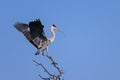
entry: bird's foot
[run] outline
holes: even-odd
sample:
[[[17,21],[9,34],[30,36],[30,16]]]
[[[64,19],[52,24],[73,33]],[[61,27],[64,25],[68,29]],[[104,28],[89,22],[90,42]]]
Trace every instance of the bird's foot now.
[[[42,53],[43,56],[46,54]]]
[[[48,56],[48,53],[45,53],[47,54],[42,53],[43,56]]]
[[[47,52],[46,55],[47,56],[49,56]]]
[[[36,52],[35,55],[39,55],[40,54]]]

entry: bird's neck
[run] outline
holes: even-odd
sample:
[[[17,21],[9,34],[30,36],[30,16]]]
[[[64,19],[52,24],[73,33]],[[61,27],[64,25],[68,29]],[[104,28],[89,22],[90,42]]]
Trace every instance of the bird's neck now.
[[[52,27],[50,30],[51,34],[52,32],[52,37],[49,39],[50,41],[51,44],[54,40],[55,38],[55,33]]]

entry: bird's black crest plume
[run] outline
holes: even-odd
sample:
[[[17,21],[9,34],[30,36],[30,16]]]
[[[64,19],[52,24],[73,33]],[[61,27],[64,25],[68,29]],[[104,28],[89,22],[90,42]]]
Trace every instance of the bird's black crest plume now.
[[[53,27],[57,27],[54,25],[53,23]]]

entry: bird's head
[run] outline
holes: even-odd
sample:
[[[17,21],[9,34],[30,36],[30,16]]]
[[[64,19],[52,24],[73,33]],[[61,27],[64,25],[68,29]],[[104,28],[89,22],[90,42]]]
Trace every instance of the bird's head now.
[[[53,30],[55,30],[59,32],[61,32],[61,31],[57,26],[53,24],[52,26]]]

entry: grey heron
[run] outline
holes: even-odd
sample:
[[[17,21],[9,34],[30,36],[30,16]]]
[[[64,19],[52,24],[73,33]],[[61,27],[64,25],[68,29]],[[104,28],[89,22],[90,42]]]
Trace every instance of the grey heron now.
[[[60,29],[59,29],[53,24],[50,29],[51,34],[52,32],[52,37],[51,38],[47,38],[45,34],[43,28],[44,28],[44,24],[43,26],[40,20],[40,19],[37,19],[34,21],[29,22],[29,24],[18,22],[15,23],[14,26],[17,30],[24,34],[24,35],[30,43],[32,43],[37,49],[37,53],[36,51],[35,55],[40,55],[38,54],[42,52],[42,54],[44,54],[44,50],[46,50],[46,55],[48,55],[48,48],[49,44],[51,44],[55,39],[55,35],[56,37],[54,30],[58,31],[59,33],[60,31]]]

